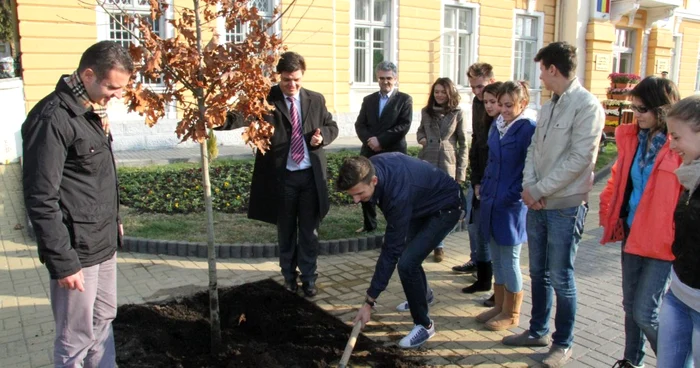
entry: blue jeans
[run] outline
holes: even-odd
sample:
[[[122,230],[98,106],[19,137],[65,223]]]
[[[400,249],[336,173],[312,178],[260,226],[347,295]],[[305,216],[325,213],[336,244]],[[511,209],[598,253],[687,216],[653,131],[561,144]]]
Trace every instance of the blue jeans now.
[[[669,290],[664,297],[659,319],[658,344],[657,367],[680,368],[693,368],[693,366],[700,368],[700,312],[691,308],[675,297],[675,295]]]
[[[409,231],[405,248],[399,259],[397,267],[400,278],[410,309],[414,324],[423,326],[427,328],[431,322],[429,315],[428,301],[430,290],[422,264],[423,260],[435,249],[440,241],[452,230],[459,219],[462,211],[458,209],[444,210],[422,218],[412,220],[409,226]]]
[[[656,354],[657,348],[657,341],[659,321],[659,310],[662,298],[670,280],[671,262],[625,253],[623,243],[623,251],[621,256],[622,274],[623,306],[625,313],[625,347],[624,358],[628,360],[633,364],[638,366],[642,364],[645,354],[645,343],[647,339]]]
[[[479,230],[480,222],[480,209],[472,206],[471,210],[472,222],[468,224],[467,228],[470,241],[470,260],[474,262],[491,262],[491,257],[488,239],[481,239],[483,238],[480,234]]]
[[[498,245],[492,237],[490,244],[490,251],[492,258],[493,268],[493,272],[496,284],[500,284],[505,285],[506,291],[513,293],[521,292],[523,286],[522,279],[522,275],[520,267],[520,255],[522,243],[512,246],[506,246]]]
[[[588,206],[583,205],[561,209],[543,210],[529,210],[527,216],[527,227],[530,273],[532,284],[532,316],[529,329],[531,336],[537,338],[547,335],[549,331],[549,323],[553,302],[553,294],[556,293],[557,303],[555,318],[555,331],[552,336],[553,344],[566,348],[572,345],[577,302],[577,292],[574,275],[574,262],[579,242],[583,232]]]

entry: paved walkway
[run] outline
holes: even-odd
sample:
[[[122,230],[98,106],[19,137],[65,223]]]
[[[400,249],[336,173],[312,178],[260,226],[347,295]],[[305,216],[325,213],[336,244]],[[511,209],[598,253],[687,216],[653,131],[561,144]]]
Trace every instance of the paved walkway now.
[[[35,246],[22,227],[25,214],[21,192],[19,165],[0,166],[0,367],[51,367],[54,325],[48,300],[48,274],[38,259]],[[439,333],[421,351],[433,366],[460,367],[536,367],[544,349],[512,348],[500,345],[501,338],[511,332],[489,332],[478,325],[472,317],[484,310],[480,305],[486,294],[471,296],[460,293],[459,289],[472,281],[471,277],[453,275],[449,268],[466,260],[467,234],[463,232],[449,236],[446,242],[446,259],[441,263],[426,262],[425,268],[438,298],[431,311]],[[566,367],[609,367],[621,356],[624,343],[621,301],[621,282],[618,246],[601,247],[597,242],[602,230],[598,229],[597,197],[602,187],[599,183],[592,194],[593,202],[587,221],[588,226],[578,252],[576,272],[579,290],[579,304],[574,351],[575,360]],[[207,289],[207,262],[202,259],[127,253],[119,253],[118,304],[158,301]],[[372,274],[378,251],[366,251],[338,256],[321,256],[319,260],[319,294],[315,301],[321,307],[344,321],[350,321],[361,301]],[[378,309],[365,332],[374,339],[394,343],[411,328],[410,314],[398,314],[393,307],[404,299],[396,273],[387,291],[380,296]],[[271,277],[281,282],[276,259],[220,260],[218,266],[221,287],[235,285]],[[523,263],[526,294],[519,332],[527,327],[531,305],[527,272],[527,249],[523,249]],[[655,359],[647,358],[647,367],[655,367]]]

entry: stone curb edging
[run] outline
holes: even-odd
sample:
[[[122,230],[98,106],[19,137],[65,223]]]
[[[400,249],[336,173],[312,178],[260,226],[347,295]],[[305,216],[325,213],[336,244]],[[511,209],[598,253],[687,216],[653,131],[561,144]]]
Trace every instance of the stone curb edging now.
[[[119,250],[129,252],[200,258],[208,258],[207,244],[200,242],[195,243],[182,241],[158,240],[124,236],[122,243],[124,247]],[[273,258],[279,256],[279,246],[275,243],[243,243],[239,244],[217,244],[217,259],[225,259]],[[319,240],[319,255],[332,255],[376,249],[381,248],[384,235],[375,235],[349,239]],[[455,231],[459,232],[466,231],[467,226],[466,221],[462,220],[458,224]]]

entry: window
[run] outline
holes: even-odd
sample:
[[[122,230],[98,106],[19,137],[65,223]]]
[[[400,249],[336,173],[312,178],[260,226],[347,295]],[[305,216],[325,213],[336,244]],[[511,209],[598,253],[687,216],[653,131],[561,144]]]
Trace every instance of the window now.
[[[273,20],[273,13],[275,8],[278,4],[280,0],[250,0],[249,6],[258,8],[258,13],[264,22],[269,22]],[[250,32],[249,25],[237,22],[234,29],[227,30],[224,32],[225,36],[225,42],[229,42],[238,43],[242,42],[246,39],[246,35]],[[279,22],[277,22],[267,30],[270,34],[279,33],[280,31]]]
[[[700,92],[700,59],[698,59],[696,70],[695,90],[695,92]],[[700,57],[700,44],[698,54]]]
[[[357,83],[370,84],[374,81],[374,67],[382,61],[390,59],[391,41],[391,0],[355,0],[354,17],[353,56],[353,81]]]
[[[539,18],[532,16],[516,14],[515,25],[514,61],[513,80],[523,80],[528,82],[531,88],[535,87],[538,81],[536,64],[534,59],[538,50]]]
[[[613,72],[618,73],[634,73],[633,63],[634,57],[635,32],[627,29],[615,28],[616,38],[613,47]]]
[[[153,32],[161,37],[165,37],[164,26],[165,28],[165,21],[162,17],[154,22],[150,16],[150,5],[149,0],[106,0],[105,5],[108,11],[114,12],[113,16],[107,15],[108,32],[104,39],[114,41],[127,48],[133,43],[138,43],[132,34],[138,32],[136,25],[129,26],[130,30],[125,28],[125,15],[121,14],[121,10],[134,15],[140,16],[139,21],[144,21],[149,23]],[[141,77],[141,81],[146,84],[154,85],[158,85],[162,83],[161,78],[153,78]]]
[[[473,27],[473,9],[463,7],[445,6],[443,26],[444,32],[442,38],[442,75],[454,81],[457,85],[462,86],[468,85],[466,74],[468,68],[472,61]]]

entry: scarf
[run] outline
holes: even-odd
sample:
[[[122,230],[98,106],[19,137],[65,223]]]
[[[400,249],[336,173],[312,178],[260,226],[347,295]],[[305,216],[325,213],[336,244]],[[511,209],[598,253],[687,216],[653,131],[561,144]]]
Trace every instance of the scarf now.
[[[648,129],[640,129],[638,136],[639,143],[642,151],[638,161],[639,168],[644,169],[648,165],[654,163],[655,158],[662,147],[666,143],[667,139],[666,134],[660,131],[652,138],[651,142],[651,146],[647,149],[649,131]]]
[[[105,135],[109,135],[109,121],[106,107],[94,103],[90,100],[85,87],[79,76],[77,70],[72,74],[64,78],[64,80],[71,90],[76,100],[88,110],[93,112],[98,115],[101,121],[102,127],[105,131]]]
[[[675,172],[676,175],[679,181],[684,188],[690,191],[690,196],[691,196],[700,183],[700,159],[696,159],[689,164],[682,164]]]
[[[523,114],[522,112],[521,114],[514,118],[510,123],[506,123],[503,118],[500,114],[496,119],[496,127],[499,132],[501,140],[504,137],[508,130],[513,124],[511,123],[513,123],[520,119]]]

